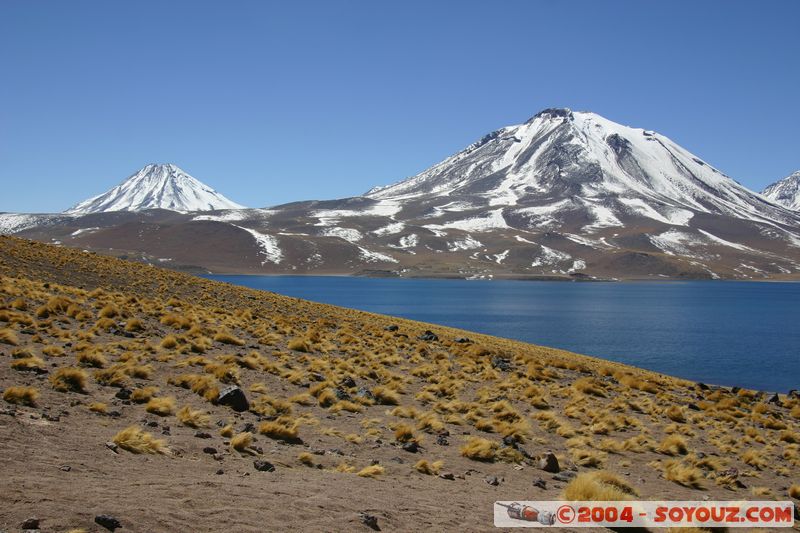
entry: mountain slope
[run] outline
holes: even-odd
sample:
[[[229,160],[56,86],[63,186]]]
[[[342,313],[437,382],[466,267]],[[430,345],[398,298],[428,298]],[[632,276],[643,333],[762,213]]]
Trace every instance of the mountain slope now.
[[[763,190],[762,195],[776,203],[782,205],[791,210],[800,211],[800,171],[796,171],[785,178],[774,183]]]
[[[239,209],[244,207],[235,203],[172,164],[149,164],[117,186],[102,194],[81,202],[64,213],[76,215],[113,211],[139,211],[151,209],[166,209],[179,212],[208,211],[222,209]]]
[[[374,188],[362,196],[336,200],[297,202],[265,209],[232,209],[201,213],[151,210],[139,212],[49,216],[0,215],[0,229],[22,236],[111,253],[178,268],[198,268],[219,272],[310,274],[352,274],[411,277],[603,279],[714,278],[741,279],[800,279],[800,215],[752,192],[668,138],[652,131],[622,126],[595,114],[549,108],[520,125],[499,129],[420,174],[392,185]]]
[[[567,109],[547,109],[523,124],[500,129],[419,175],[390,186],[373,189],[365,195],[370,198],[407,200],[424,196],[449,197],[461,195],[486,199],[489,206],[515,206],[529,201],[570,199],[570,203],[560,206],[557,210],[566,210],[580,202],[596,204],[608,200],[607,206],[615,214],[635,212],[658,219],[681,220],[692,215],[686,211],[723,214],[745,219],[769,222],[793,223],[797,220],[777,209],[666,137],[655,132],[622,126],[593,113],[571,111]],[[640,205],[638,199],[646,202],[656,213]]]

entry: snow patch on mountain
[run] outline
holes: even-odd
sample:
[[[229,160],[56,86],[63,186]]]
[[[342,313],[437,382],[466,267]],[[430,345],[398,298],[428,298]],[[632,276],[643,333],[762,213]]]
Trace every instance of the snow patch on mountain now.
[[[324,236],[333,237],[337,237],[352,243],[357,243],[363,239],[363,234],[356,229],[339,227],[333,227],[324,230],[321,234]]]
[[[495,229],[504,229],[509,227],[502,213],[502,209],[497,209],[488,212],[485,216],[474,217],[447,222],[443,224],[431,224],[423,226],[429,229],[457,229],[465,231],[483,232]]]
[[[532,267],[549,266],[555,265],[573,258],[570,254],[542,245],[541,246],[541,255],[536,258],[531,264]]]
[[[257,244],[261,253],[264,257],[263,265],[269,262],[276,264],[283,262],[283,253],[279,245],[277,238],[271,235],[265,234],[252,229],[240,226],[234,226],[247,232],[253,237]]]
[[[465,238],[458,240],[447,242],[447,246],[450,251],[468,250],[482,248],[484,245],[479,241],[475,239],[470,235],[467,235]]]

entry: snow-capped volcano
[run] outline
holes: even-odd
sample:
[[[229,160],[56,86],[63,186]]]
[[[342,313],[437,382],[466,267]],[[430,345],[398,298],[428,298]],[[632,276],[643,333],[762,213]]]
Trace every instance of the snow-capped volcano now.
[[[762,191],[762,195],[776,203],[784,206],[791,210],[800,211],[800,171],[796,171],[785,178],[778,181],[769,186]]]
[[[114,211],[141,211],[151,209],[164,209],[181,212],[206,211],[244,208],[188,174],[174,164],[149,164],[117,186],[102,194],[81,202],[64,213],[75,215]]]
[[[568,109],[546,109],[523,124],[506,127],[489,134],[470,146],[420,174],[390,186],[374,188],[365,194],[369,198],[405,201],[415,198],[445,197],[455,201],[462,197],[475,205],[485,202],[489,206],[520,206],[550,202],[539,208],[552,212],[590,210],[600,225],[624,214],[639,214],[661,221],[680,221],[691,217],[693,213],[716,213],[750,220],[787,222],[787,212],[778,209],[668,138],[655,132],[621,125],[591,112],[573,112]]]

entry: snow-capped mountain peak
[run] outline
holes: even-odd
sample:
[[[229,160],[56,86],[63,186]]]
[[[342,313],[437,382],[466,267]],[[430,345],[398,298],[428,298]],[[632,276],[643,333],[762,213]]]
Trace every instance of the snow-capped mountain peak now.
[[[240,209],[244,207],[232,201],[185,172],[174,164],[149,164],[109,191],[79,203],[64,213],[76,215],[113,211],[140,211],[150,209],[164,209],[182,212],[207,211],[226,209]]]
[[[799,170],[786,177],[774,183],[763,190],[762,195],[774,202],[793,210],[800,211],[800,170]]]
[[[549,108],[538,113],[524,123],[505,127],[495,131],[418,175],[392,185],[372,189],[365,195],[376,200],[410,201],[416,199],[436,197],[482,199],[487,205],[515,209],[566,199],[577,203],[600,205],[616,216],[631,212],[653,212],[659,218],[671,219],[675,212],[682,219],[692,212],[721,214],[738,218],[766,222],[786,222],[791,215],[764,200],[667,137],[653,131],[621,125],[592,112],[579,112],[564,108]]]

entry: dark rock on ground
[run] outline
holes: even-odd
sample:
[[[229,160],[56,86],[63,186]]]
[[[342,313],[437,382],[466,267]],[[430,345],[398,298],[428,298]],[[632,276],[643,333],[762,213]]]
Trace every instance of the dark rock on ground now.
[[[386,331],[393,332],[398,330],[400,328],[396,325],[387,325],[389,326],[385,326],[384,329]]]
[[[426,341],[430,342],[437,341],[439,340],[438,335],[429,330],[426,330],[424,334],[417,337],[418,340]]]
[[[548,451],[539,459],[539,463],[538,465],[540,469],[550,473],[559,473],[561,469],[557,458],[554,453]]]
[[[495,476],[488,476],[484,479],[487,484],[488,484],[492,486],[497,486],[500,484],[500,480]]]
[[[20,527],[24,530],[38,530],[40,527],[40,520],[37,518],[29,518],[22,522]]]
[[[491,362],[493,368],[503,371],[511,371],[513,368],[511,363],[508,359],[497,356],[493,356]]]
[[[413,453],[417,453],[419,451],[419,447],[417,443],[412,441],[413,442],[407,442],[402,445],[402,449],[407,452]]]
[[[121,524],[116,518],[109,515],[97,515],[94,519],[95,523],[113,532],[116,529],[121,527]]]
[[[378,519],[376,516],[369,514],[365,512],[360,512],[359,517],[360,521],[367,526],[376,531],[380,531],[380,528],[378,524]]]
[[[225,405],[231,407],[234,411],[241,412],[249,410],[249,403],[245,394],[239,386],[231,385],[221,390],[218,396],[217,403],[221,405]]]
[[[552,479],[558,481],[565,482],[569,482],[577,476],[576,472],[570,471],[563,471],[554,475]]]
[[[337,400],[344,401],[350,401],[351,399],[350,395],[343,388],[339,387],[338,386],[335,390],[335,395],[337,399]]]
[[[454,474],[451,472],[444,472],[439,474],[440,479],[450,480],[454,480],[455,478]]]
[[[546,490],[547,486],[546,480],[539,478],[538,478],[533,481],[533,486]]]
[[[267,461],[258,459],[254,461],[254,468],[258,471],[271,472],[275,471],[275,466]]]
[[[218,453],[217,452],[216,448],[212,447],[208,446],[210,447],[204,447],[202,452],[210,455],[214,455]]]
[[[343,387],[350,388],[356,387],[356,383],[354,379],[350,376],[346,376],[340,381],[339,385]]]
[[[125,388],[121,388],[115,395],[115,397],[122,400],[126,400],[130,399],[132,392],[130,389]]]

